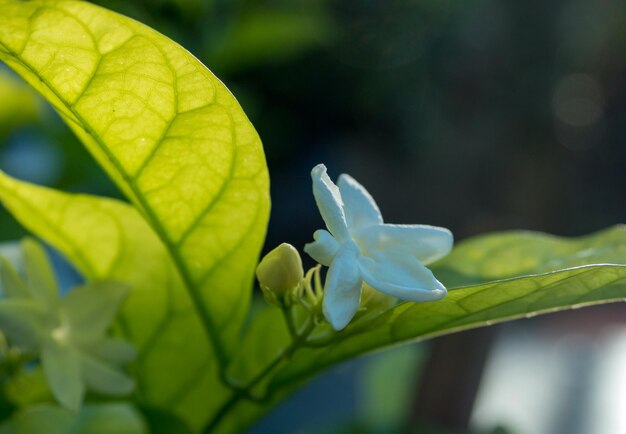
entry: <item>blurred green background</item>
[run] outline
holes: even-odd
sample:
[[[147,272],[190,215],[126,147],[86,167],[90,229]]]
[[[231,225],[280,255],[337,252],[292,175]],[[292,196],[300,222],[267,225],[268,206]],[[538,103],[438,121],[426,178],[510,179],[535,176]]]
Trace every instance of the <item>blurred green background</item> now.
[[[450,227],[458,239],[488,231],[521,228],[578,236],[625,220],[626,206],[626,3],[622,0],[503,0],[100,0],[95,2],[148,24],[182,44],[208,66],[236,95],[264,141],[272,182],[273,209],[266,249],[286,240],[300,248],[322,224],[310,193],[309,169],[324,161],[333,177],[347,171],[367,187],[378,202],[387,221],[397,223],[426,223]],[[86,192],[116,197],[120,195],[51,109],[6,69],[0,69],[0,168],[17,177],[69,191]],[[2,210],[0,240],[16,239],[23,233],[16,223]],[[377,381],[374,367],[364,380],[380,386],[400,387]],[[382,427],[358,432],[386,432]],[[355,426],[377,424],[355,420]]]

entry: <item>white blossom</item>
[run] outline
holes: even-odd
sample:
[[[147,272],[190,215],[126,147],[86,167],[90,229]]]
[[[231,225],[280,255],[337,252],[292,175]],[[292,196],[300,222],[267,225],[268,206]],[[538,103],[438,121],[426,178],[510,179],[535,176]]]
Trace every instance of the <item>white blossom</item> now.
[[[434,301],[445,297],[447,290],[425,266],[448,254],[452,248],[453,238],[449,229],[425,225],[405,225],[385,224],[377,205],[371,196],[356,180],[346,174],[340,175],[337,186],[331,181],[323,164],[318,164],[311,172],[315,200],[328,230],[319,230],[314,233],[315,241],[306,245],[304,249],[312,258],[321,264],[329,267],[324,288],[323,311],[326,318],[335,330],[341,330],[348,324],[359,308],[363,282],[379,291],[402,300],[417,302]]]
[[[38,356],[51,392],[64,407],[75,411],[79,409],[87,389],[110,395],[126,395],[134,389],[134,382],[121,370],[123,366],[135,358],[136,352],[132,345],[125,341],[110,337],[106,333],[128,291],[127,287],[115,282],[107,281],[91,282],[72,289],[66,296],[61,298],[53,272],[44,250],[38,243],[27,239],[22,243],[24,263],[24,280],[5,258],[0,257],[0,281],[4,296],[0,301],[0,329],[14,346],[23,352]]]

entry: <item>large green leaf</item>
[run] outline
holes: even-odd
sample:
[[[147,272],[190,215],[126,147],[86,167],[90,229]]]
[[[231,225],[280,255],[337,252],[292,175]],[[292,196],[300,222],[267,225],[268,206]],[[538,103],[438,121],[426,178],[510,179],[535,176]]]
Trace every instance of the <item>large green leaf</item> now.
[[[113,200],[83,195],[71,195],[17,181],[0,173],[0,200],[25,227],[60,250],[76,265],[86,278],[91,280],[110,279],[123,281],[130,284],[132,291],[124,304],[119,320],[119,332],[137,347],[139,355],[135,369],[139,388],[139,397],[145,404],[175,413],[196,429],[200,428],[226,393],[220,381],[214,353],[204,337],[203,327],[176,269],[164,246],[137,211],[129,205]]]
[[[75,1],[34,1],[0,0],[0,58],[48,99],[111,177],[139,209],[161,239],[171,256],[222,364],[226,362],[248,310],[254,268],[264,236],[269,207],[268,176],[260,140],[236,100],[211,72],[180,46],[153,30],[130,19],[85,2]]]
[[[474,237],[458,244],[451,254],[439,261],[430,268],[448,288],[452,288],[530,274],[537,274],[594,263],[621,264],[626,263],[626,226],[617,226],[587,236],[572,238],[561,237],[529,231],[511,231]]]
[[[615,301],[623,301],[626,297],[626,264],[626,235],[624,227],[615,227],[590,236],[568,239],[538,233],[522,232],[496,234],[474,238],[458,245],[449,257],[434,265],[433,270],[441,273],[446,283],[457,282],[458,286],[443,300],[433,303],[403,303],[371,320],[356,321],[334,337],[327,346],[314,348],[302,346],[290,357],[284,357],[264,379],[256,384],[254,393],[266,399],[257,404],[234,396],[231,410],[219,424],[219,432],[227,433],[242,430],[271,407],[280,398],[321,370],[361,354],[398,343],[424,339],[468,329],[559,310]],[[268,359],[266,348],[272,348],[275,354],[281,354],[280,348],[289,348],[290,342],[285,333],[265,333],[265,348],[252,353],[252,347],[242,348],[242,358]],[[274,310],[273,319],[269,312],[264,312],[258,325],[254,322],[248,336],[257,336],[271,324],[278,324],[280,313]],[[264,367],[257,366],[248,368],[248,376],[253,379]],[[463,280],[472,282],[481,280],[481,284],[463,284]],[[481,267],[482,262],[492,263],[491,267]]]

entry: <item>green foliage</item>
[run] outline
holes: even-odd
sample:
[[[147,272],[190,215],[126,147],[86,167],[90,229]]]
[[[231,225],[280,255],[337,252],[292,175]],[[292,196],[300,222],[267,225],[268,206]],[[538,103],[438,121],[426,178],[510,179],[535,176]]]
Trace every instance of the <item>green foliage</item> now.
[[[3,14],[0,18],[0,59],[21,75],[48,99],[111,177],[138,208],[166,246],[205,326],[220,361],[224,362],[247,311],[254,266],[263,238],[269,208],[267,172],[259,138],[232,95],[207,69],[185,50],[160,34],[132,20],[83,2],[67,1],[20,2],[12,0],[1,0]]]
[[[50,405],[42,405],[29,408],[19,413],[11,420],[0,427],[0,434],[31,434],[35,433],[58,434],[102,434],[106,433],[127,434],[146,434],[146,430],[143,421],[134,409],[127,404],[102,404],[86,406],[77,415],[67,410]]]
[[[147,405],[166,407],[195,425],[200,425],[205,418],[204,411],[211,406],[211,400],[222,388],[218,375],[215,357],[207,343],[200,319],[194,311],[192,302],[164,246],[138,212],[130,206],[119,201],[82,195],[71,195],[13,180],[5,175],[0,175],[0,198],[7,208],[31,231],[44,239],[64,253],[89,280],[111,279],[127,282],[133,289],[126,300],[118,319],[118,333],[135,345],[139,352],[136,372],[140,396]]]
[[[421,304],[404,303],[375,318],[375,331],[370,330],[373,324],[366,323],[361,326],[356,323],[343,333],[324,351],[316,351],[291,361],[283,373],[278,374],[274,381],[276,385],[287,384],[306,374],[308,369],[315,369],[379,347],[381,343],[400,342],[417,338],[421,339],[512,319],[569,308],[604,302],[624,300],[626,293],[626,266],[609,264],[626,264],[626,227],[618,226],[592,235],[572,239],[524,231],[493,234],[474,238],[458,245],[450,255],[432,266],[433,271],[451,291],[442,302]]]
[[[63,298],[59,298],[59,292],[51,265],[43,248],[33,240],[27,239],[22,243],[25,278],[23,282],[11,263],[0,257],[0,275],[6,297],[0,300],[0,328],[9,340],[10,350],[38,356],[51,392],[64,407],[76,411],[80,408],[86,388],[110,395],[128,395],[134,388],[134,382],[118,369],[135,359],[135,352],[132,346],[123,341],[110,339],[105,335],[129,289],[124,284],[108,281],[100,281],[74,288]]]
[[[239,433],[297,386],[328,366],[379,348],[550,311],[625,299],[626,287],[626,230],[616,227],[589,237],[568,240],[524,231],[490,235],[463,242],[448,257],[433,265],[433,271],[451,291],[444,301],[390,306],[389,301],[372,298],[346,329],[336,333],[328,325],[306,321],[306,312],[296,310],[290,329],[284,324],[283,311],[271,306],[250,309],[252,277],[265,231],[269,208],[267,170],[259,138],[232,95],[204,66],[178,45],[141,24],[85,2],[0,0],[0,58],[38,90],[55,108],[132,203],[61,192],[24,183],[0,173],[0,199],[21,224],[59,250],[80,270],[90,285],[106,280],[120,281],[133,288],[116,318],[114,333],[133,343],[139,354],[132,371],[139,386],[133,400],[142,410],[154,432],[166,425],[179,431]],[[104,423],[118,423],[113,432],[141,433],[146,429],[132,408],[118,404],[88,407],[76,417],[54,406],[22,408],[0,433],[38,432],[87,433]],[[36,251],[25,264],[26,274],[42,299],[50,299],[50,272],[28,272],[39,267]],[[3,286],[19,294],[12,272],[5,273]],[[102,356],[116,352],[102,349]]]
[[[358,410],[364,426],[369,428],[366,432],[389,432],[394,426],[400,431],[399,423],[403,423],[409,415],[411,401],[415,392],[415,386],[425,353],[423,347],[414,345],[407,345],[384,352],[377,353],[370,359],[359,376],[360,382],[358,393]],[[391,371],[394,375],[390,376]],[[381,400],[382,395],[385,399]]]
[[[329,20],[320,13],[309,10],[301,11],[260,11],[245,15],[229,33],[228,37],[218,49],[212,59],[222,70],[236,70],[263,62],[268,63],[279,62],[314,47],[326,44],[330,37],[330,30]]]
[[[433,265],[433,271],[443,270],[451,264],[449,257],[454,258],[453,263],[473,269],[486,258],[481,254],[498,246],[511,246],[504,263],[511,266],[494,270],[487,269],[486,273],[499,272],[502,279],[456,287],[443,300],[433,303],[403,303],[374,317],[364,317],[355,321],[343,331],[326,338],[327,344],[321,347],[314,343],[301,345],[296,353],[288,353],[257,388],[257,392],[265,398],[263,402],[252,405],[244,402],[226,417],[225,428],[222,432],[236,431],[244,428],[280,398],[321,370],[345,360],[392,344],[424,339],[501,322],[560,310],[626,299],[626,255],[620,255],[626,248],[626,228],[619,226],[587,237],[568,239],[527,232],[495,234],[475,238],[460,244],[450,256]],[[535,270],[527,265],[535,262],[535,257],[542,257],[542,267],[562,261],[565,267],[572,263],[575,268],[549,269],[543,274],[533,274]],[[289,348],[289,338],[265,333],[265,344],[271,348]],[[271,315],[277,323],[279,313],[268,312],[263,322],[254,322],[248,334],[257,335],[272,322]],[[586,264],[606,264],[580,266],[572,261],[584,256]],[[260,371],[258,365],[248,374],[251,379]],[[458,274],[450,274],[449,279],[459,279]],[[478,272],[470,280],[481,279]],[[494,264],[498,262],[497,256],[490,257]]]
[[[626,264],[626,227],[618,226],[587,236],[573,239],[526,231],[512,231],[473,238],[457,245],[452,253],[431,267],[441,281],[449,288],[482,283],[524,275],[545,273],[588,264]]]
[[[131,199],[143,217],[126,205],[90,198],[74,201],[75,208],[66,209],[67,199],[59,195],[47,199],[47,208],[37,219],[27,207],[34,204],[8,204],[17,200],[5,197],[5,203],[31,229],[65,252],[90,279],[115,278],[129,282],[135,287],[120,320],[125,333],[140,349],[141,390],[149,403],[172,408],[194,426],[201,426],[219,394],[219,366],[226,363],[249,306],[253,273],[265,229],[269,207],[267,171],[259,138],[232,95],[205,67],[178,45],[141,24],[84,2],[22,2],[2,0],[0,22],[0,59],[13,68],[48,99],[126,195]]]
[[[355,323],[353,327],[337,337],[324,351],[314,350],[298,355],[272,380],[272,387],[282,387],[309,375],[311,371],[316,371],[337,362],[392,343],[427,338],[513,319],[574,307],[612,301],[622,301],[626,296],[626,265],[598,265],[584,267],[535,276],[526,276],[508,280],[461,288],[453,291],[442,302],[417,304],[405,303],[383,314],[372,323],[362,324]]]

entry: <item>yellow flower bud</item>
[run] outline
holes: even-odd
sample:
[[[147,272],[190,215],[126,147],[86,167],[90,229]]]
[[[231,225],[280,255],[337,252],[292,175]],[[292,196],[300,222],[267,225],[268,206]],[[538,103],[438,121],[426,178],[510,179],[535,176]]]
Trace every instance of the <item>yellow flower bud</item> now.
[[[285,295],[299,284],[304,275],[302,263],[299,253],[293,246],[287,243],[283,243],[268,253],[261,261],[256,270],[256,274],[258,281],[267,301],[273,304],[282,305]]]

